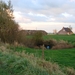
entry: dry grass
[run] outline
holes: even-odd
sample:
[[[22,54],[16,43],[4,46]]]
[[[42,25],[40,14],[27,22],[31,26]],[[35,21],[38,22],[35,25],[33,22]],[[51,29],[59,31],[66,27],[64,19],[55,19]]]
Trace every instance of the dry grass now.
[[[70,75],[75,75],[75,70],[72,68],[67,68],[66,71],[67,74]]]
[[[62,40],[60,40],[57,44],[52,47],[52,49],[64,49],[69,48],[73,48],[73,46],[67,42]]]

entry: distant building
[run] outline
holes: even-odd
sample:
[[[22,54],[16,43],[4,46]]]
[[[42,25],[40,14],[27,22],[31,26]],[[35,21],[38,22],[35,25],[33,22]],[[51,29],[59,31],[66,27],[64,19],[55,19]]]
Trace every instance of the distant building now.
[[[73,33],[70,28],[66,28],[64,27],[57,33],[63,35],[68,35],[73,34]]]
[[[43,30],[21,30],[20,32],[24,33],[26,35],[32,35],[39,31],[40,32],[44,35],[47,35],[47,32]]]

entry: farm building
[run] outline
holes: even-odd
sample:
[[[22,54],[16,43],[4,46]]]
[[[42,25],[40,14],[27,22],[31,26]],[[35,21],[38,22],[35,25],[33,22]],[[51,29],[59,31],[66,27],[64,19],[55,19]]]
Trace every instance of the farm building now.
[[[36,33],[36,32],[40,32],[44,35],[47,35],[47,32],[43,30],[21,30],[20,32],[24,33],[26,35],[32,35]]]
[[[73,34],[73,33],[70,28],[66,28],[64,27],[56,34],[67,35]]]

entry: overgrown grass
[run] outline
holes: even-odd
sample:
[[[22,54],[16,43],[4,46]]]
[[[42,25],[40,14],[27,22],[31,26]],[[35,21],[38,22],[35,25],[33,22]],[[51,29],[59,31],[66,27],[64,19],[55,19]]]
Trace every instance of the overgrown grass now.
[[[55,62],[62,66],[71,67],[75,68],[75,48],[71,49],[67,49],[55,50],[48,50],[48,49],[44,51],[45,56],[45,60]],[[27,53],[34,53],[34,55],[38,57],[42,57],[42,49],[35,49],[22,47],[15,47],[15,49],[12,47],[10,48],[15,51],[21,52],[25,50],[26,50]]]
[[[6,46],[0,46],[0,75],[75,75],[74,69],[73,68],[69,68],[63,67],[64,68],[59,67],[56,63],[52,63],[48,61],[43,60],[45,59],[41,59],[37,57],[36,58],[33,54],[29,53],[31,54],[26,53],[23,49],[23,51],[19,52],[16,51],[16,49],[15,47],[15,51],[13,51],[9,49],[6,48]],[[20,49],[22,50],[22,48]]]

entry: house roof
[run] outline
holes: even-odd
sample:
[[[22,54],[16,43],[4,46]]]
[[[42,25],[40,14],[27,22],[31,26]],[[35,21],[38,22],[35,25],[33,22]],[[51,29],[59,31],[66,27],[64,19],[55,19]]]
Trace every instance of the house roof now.
[[[70,28],[66,27],[68,28],[63,27],[58,33],[59,34],[73,34],[73,33]]]
[[[66,32],[68,32],[73,33],[70,28],[65,28],[63,27]]]
[[[39,31],[40,32],[45,35],[47,34],[47,32],[43,30],[23,30],[19,31],[27,35],[31,35]]]

